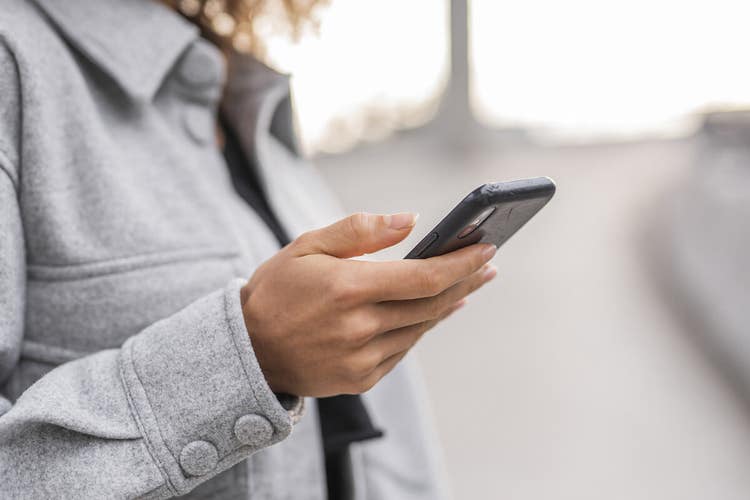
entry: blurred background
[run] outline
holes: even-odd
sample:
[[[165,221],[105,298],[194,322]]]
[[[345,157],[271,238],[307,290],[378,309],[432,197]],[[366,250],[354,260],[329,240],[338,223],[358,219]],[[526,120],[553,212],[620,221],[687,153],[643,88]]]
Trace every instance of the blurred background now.
[[[292,73],[301,138],[349,211],[418,211],[422,215],[413,236],[383,256],[400,259],[467,192],[485,182],[545,175],[555,178],[559,192],[550,204],[498,252],[499,279],[471,299],[467,307],[428,335],[415,353],[424,371],[455,499],[750,499],[750,117],[749,6],[742,0],[649,1],[539,0],[334,0],[320,14],[320,28],[295,45],[282,37],[269,39],[269,60],[280,70]]]

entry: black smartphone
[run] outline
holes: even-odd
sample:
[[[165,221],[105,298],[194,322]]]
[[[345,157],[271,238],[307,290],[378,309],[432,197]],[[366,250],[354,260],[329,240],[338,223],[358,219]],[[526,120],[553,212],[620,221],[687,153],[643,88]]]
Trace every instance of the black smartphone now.
[[[406,255],[407,259],[427,258],[444,254],[475,243],[492,243],[498,248],[503,244],[535,215],[553,196],[556,188],[554,182],[548,176],[514,181],[484,184],[470,193],[431,231]]]

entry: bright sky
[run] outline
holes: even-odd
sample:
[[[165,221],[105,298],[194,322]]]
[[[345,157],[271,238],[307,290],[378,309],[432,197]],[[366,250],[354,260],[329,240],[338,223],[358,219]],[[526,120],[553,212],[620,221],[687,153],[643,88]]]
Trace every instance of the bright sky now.
[[[416,125],[427,120],[445,79],[447,67],[447,5],[444,0],[333,0],[322,12],[320,35],[305,37],[304,43],[294,46],[284,39],[275,39],[269,50],[277,67],[293,74],[292,82],[303,141],[307,146],[318,145],[325,150],[345,149],[361,139],[377,139],[396,127]],[[368,130],[363,129],[363,115],[366,111],[378,117],[377,123]]]
[[[557,138],[580,140],[683,132],[693,123],[685,116],[710,105],[750,105],[750,66],[745,55],[750,47],[750,0],[472,0],[470,6],[471,63],[473,68],[472,99],[476,115],[485,123],[496,126],[531,126]],[[309,36],[297,47],[282,39],[273,40],[270,53],[279,68],[294,73],[293,85],[303,140],[308,149],[333,151],[347,149],[360,140],[379,139],[397,127],[417,125],[429,119],[444,83],[447,68],[448,8],[447,0],[335,0],[323,11],[320,36]]]
[[[685,114],[715,104],[750,104],[750,65],[746,62],[750,44],[750,3],[746,0],[501,0],[472,0],[473,61],[475,72],[473,86],[475,111],[486,122],[496,125],[527,125],[543,127],[555,135],[571,138],[639,135],[683,130],[690,122],[684,120]]]

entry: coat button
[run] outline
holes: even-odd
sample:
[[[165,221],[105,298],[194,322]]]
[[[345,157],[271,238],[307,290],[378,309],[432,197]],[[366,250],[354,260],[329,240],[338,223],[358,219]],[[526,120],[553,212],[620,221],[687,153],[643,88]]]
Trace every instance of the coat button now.
[[[195,104],[186,104],[183,114],[183,125],[190,137],[197,143],[203,145],[207,144],[214,140],[216,136],[216,122],[214,117],[208,108],[204,106]]]
[[[189,86],[202,89],[211,86],[219,85],[223,81],[225,69],[222,56],[220,51],[210,43],[202,39],[198,39],[185,54],[178,68],[178,74],[181,81]]]
[[[243,445],[259,446],[268,442],[271,438],[274,432],[272,424],[265,418],[261,416],[252,414],[248,414],[241,417],[237,420],[234,427],[234,431],[237,438]]]
[[[218,452],[214,445],[208,442],[199,440],[191,442],[184,447],[181,452],[179,458],[180,465],[184,472],[192,476],[201,476],[206,474],[215,469],[218,463]]]

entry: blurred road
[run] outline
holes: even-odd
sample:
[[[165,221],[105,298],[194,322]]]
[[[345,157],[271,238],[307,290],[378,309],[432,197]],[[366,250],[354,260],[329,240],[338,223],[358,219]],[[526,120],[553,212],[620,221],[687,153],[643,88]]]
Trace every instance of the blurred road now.
[[[318,163],[348,209],[385,213],[412,209],[422,214],[414,235],[387,255],[399,259],[465,194],[483,182],[547,175],[557,180],[557,197],[495,256],[499,278],[471,299],[467,307],[425,337],[417,351],[429,389],[456,499],[695,500],[750,499],[750,414],[691,338],[649,272],[645,239],[654,210],[670,183],[683,176],[689,166],[691,150],[687,141],[547,148],[515,147],[452,154],[438,144],[407,135],[340,156],[318,159]]]

